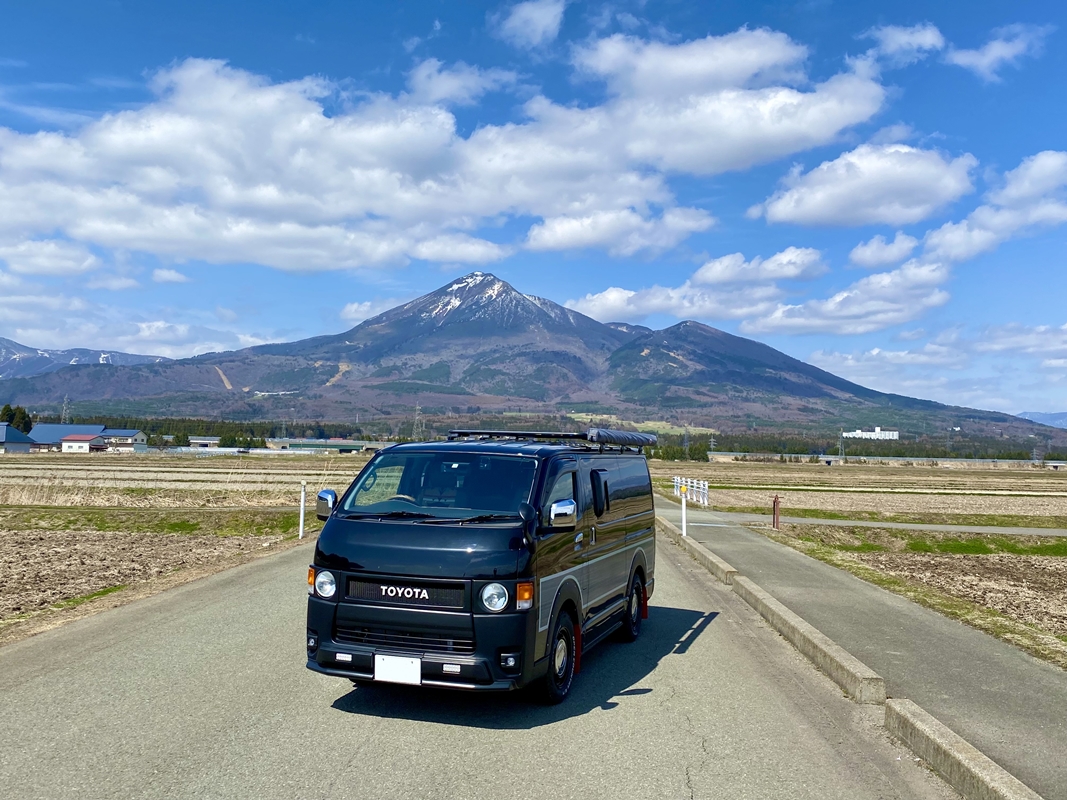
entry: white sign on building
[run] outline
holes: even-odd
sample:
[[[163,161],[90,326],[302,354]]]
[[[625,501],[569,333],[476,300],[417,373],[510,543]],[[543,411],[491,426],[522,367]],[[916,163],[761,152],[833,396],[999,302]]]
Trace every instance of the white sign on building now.
[[[842,432],[842,438],[849,438],[879,440],[899,440],[899,431],[884,431],[879,427],[875,427],[873,431],[868,431],[858,430],[851,432]]]

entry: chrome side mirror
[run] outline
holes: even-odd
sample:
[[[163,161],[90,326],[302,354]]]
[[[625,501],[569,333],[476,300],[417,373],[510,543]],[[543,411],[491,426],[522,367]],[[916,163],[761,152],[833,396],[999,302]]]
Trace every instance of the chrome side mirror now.
[[[576,525],[577,517],[577,506],[575,501],[571,499],[565,499],[553,503],[550,508],[549,515],[549,525],[553,528],[561,528],[572,527]]]
[[[336,504],[337,496],[333,490],[327,489],[319,492],[317,496],[316,505],[316,515],[319,520],[327,520],[331,514]]]

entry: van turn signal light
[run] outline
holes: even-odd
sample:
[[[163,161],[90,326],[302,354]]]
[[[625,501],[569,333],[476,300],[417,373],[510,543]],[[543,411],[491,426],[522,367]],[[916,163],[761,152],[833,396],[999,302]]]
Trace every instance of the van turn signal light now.
[[[531,582],[521,582],[516,585],[516,606],[517,610],[526,610],[531,609],[533,604],[534,584]]]
[[[308,571],[308,593],[311,594],[314,592],[314,584],[316,575],[314,567],[309,566]]]

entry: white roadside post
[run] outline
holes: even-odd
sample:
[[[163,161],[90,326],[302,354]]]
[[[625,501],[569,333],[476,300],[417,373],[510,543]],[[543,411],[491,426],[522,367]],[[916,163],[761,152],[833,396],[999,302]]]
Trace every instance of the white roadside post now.
[[[302,480],[301,485],[300,501],[299,518],[299,539],[304,538],[305,518],[306,492],[307,482]]]
[[[687,537],[687,486],[683,484],[680,488],[681,500],[681,531],[683,537]]]

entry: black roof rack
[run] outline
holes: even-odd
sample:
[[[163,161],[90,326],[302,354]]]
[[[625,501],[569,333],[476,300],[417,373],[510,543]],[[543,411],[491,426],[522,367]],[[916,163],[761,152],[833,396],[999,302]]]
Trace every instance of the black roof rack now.
[[[462,438],[469,438],[473,437],[486,439],[509,438],[520,440],[548,440],[586,442],[602,446],[608,445],[639,448],[657,445],[657,437],[651,434],[596,428],[591,428],[583,433],[552,432],[538,431],[519,431],[464,429],[451,430],[448,437],[450,441]]]

